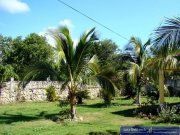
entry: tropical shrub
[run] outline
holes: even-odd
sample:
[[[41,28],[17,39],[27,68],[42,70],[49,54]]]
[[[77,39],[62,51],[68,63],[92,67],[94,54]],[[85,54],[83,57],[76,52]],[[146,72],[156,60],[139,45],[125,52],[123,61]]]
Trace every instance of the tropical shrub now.
[[[63,123],[70,120],[71,116],[70,118],[70,109],[64,108],[59,112],[60,113],[56,115],[51,117],[51,120],[58,123]]]
[[[155,119],[155,117],[156,117],[158,113],[157,108],[158,110],[158,105],[150,105],[144,104],[143,106],[143,104],[135,110],[134,113],[135,114],[138,116],[142,118],[149,119]]]
[[[77,103],[80,104],[84,103],[83,102],[83,99],[87,99],[90,98],[89,95],[89,91],[87,90],[81,90],[83,91],[78,91],[76,94]]]
[[[126,96],[128,98],[126,99],[134,98],[136,94],[135,88],[134,90],[132,83],[131,85],[131,83],[127,83],[126,85],[125,83],[124,89],[123,89],[121,94],[122,96]]]
[[[180,115],[178,111],[178,108],[176,106],[172,106],[171,108],[171,106],[167,106],[167,103],[166,105],[160,108],[160,110],[158,110],[158,117],[157,122],[166,123],[180,123]]]
[[[103,98],[105,106],[106,105],[110,105],[111,103],[112,98],[113,100],[113,95],[112,94],[107,92],[104,90],[102,90],[101,93],[102,98]]]
[[[46,91],[47,101],[53,102],[57,100],[59,98],[56,96],[55,87],[51,85],[51,87],[50,85],[47,89],[46,87]]]
[[[69,105],[69,101],[67,100],[59,100],[59,105],[61,108],[66,107]]]

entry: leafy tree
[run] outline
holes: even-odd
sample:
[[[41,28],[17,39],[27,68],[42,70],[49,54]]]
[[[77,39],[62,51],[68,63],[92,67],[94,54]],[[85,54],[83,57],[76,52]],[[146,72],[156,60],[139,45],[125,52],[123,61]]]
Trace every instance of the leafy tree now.
[[[105,39],[105,40],[93,43],[95,44],[91,46],[89,50],[91,56],[96,55],[98,59],[100,64],[104,66],[105,65],[112,65],[117,67],[117,68],[121,66],[122,62],[122,56],[120,52],[121,52],[121,51],[115,43],[111,40]]]
[[[2,62],[3,52],[9,45],[10,47],[11,41],[12,43],[12,38],[10,37],[5,37],[1,35],[0,36],[0,62]]]
[[[3,63],[12,65],[12,66],[17,74],[22,78],[24,74],[25,67],[33,65],[40,62],[41,61],[47,61],[53,57],[53,51],[51,46],[46,42],[45,38],[38,35],[34,33],[32,33],[23,40],[21,37],[18,37],[12,40],[10,44],[3,50]],[[45,78],[40,78],[43,79]]]
[[[69,99],[71,118],[72,119],[76,118],[76,95],[81,83],[84,80],[82,80],[85,75],[89,74],[90,71],[93,71],[93,73],[97,73],[96,71],[98,63],[91,59],[90,61],[89,52],[89,48],[93,43],[93,42],[97,40],[97,37],[94,31],[96,29],[92,29],[86,33],[85,33],[81,36],[79,41],[76,47],[72,46],[74,45],[69,31],[67,27],[60,27],[60,28],[54,31],[50,31],[51,35],[55,39],[56,43],[56,52],[55,54],[59,56],[53,58],[57,58],[51,63],[45,63],[43,64],[47,66],[35,67],[34,68],[34,69],[27,73],[27,74],[23,80],[27,80],[31,79],[41,73],[45,73],[45,71],[46,71],[53,76],[54,76],[58,77],[59,81],[61,78],[61,74],[65,76],[63,82],[62,89],[64,88],[68,88],[69,96],[68,94]],[[115,85],[114,85],[112,80],[108,76],[113,75],[111,74],[105,74],[107,72],[104,72],[104,74],[95,74],[92,78],[96,77],[98,81],[102,87],[106,89],[111,90],[115,89]],[[91,62],[91,70],[87,70],[88,66]],[[36,65],[39,66],[40,64]],[[99,68],[98,71],[100,71]],[[57,69],[59,70],[54,70]],[[59,71],[61,72],[56,72]]]
[[[0,95],[1,97],[1,93],[3,86],[4,82],[7,81],[12,77],[14,77],[14,78],[18,79],[18,77],[14,72],[13,67],[9,65],[5,65],[5,66],[1,64],[0,65]]]

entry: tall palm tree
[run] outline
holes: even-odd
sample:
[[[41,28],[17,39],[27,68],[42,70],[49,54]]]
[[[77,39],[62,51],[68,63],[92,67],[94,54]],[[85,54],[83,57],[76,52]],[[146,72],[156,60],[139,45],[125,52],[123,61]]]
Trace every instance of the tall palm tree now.
[[[56,42],[56,46],[55,55],[57,56],[53,62],[49,63],[44,63],[34,66],[34,67],[31,71],[27,73],[24,80],[28,80],[36,77],[36,76],[44,74],[46,70],[51,76],[53,76],[57,78],[55,79],[62,81],[63,79],[62,89],[67,87],[68,91],[69,103],[70,105],[71,119],[75,119],[76,117],[76,92],[77,92],[83,77],[87,74],[87,69],[89,66],[89,61],[91,60],[91,65],[98,65],[98,63],[93,60],[92,61],[88,54],[89,53],[88,49],[93,43],[93,42],[97,40],[97,37],[95,33],[95,28],[94,28],[83,34],[82,35],[79,40],[78,44],[74,47],[73,41],[70,35],[69,29],[66,27],[59,27],[58,29],[51,31],[50,32],[50,33]],[[107,77],[110,74],[104,74],[104,77],[100,78],[98,75],[98,82],[99,82],[101,86],[109,90],[113,90],[114,89],[114,85],[112,81]],[[97,68],[92,68],[94,66],[91,66],[91,70],[91,71],[96,72],[95,69]],[[98,74],[100,71],[100,69],[98,69]]]
[[[179,55],[180,49],[180,18],[178,17],[174,17],[176,18],[171,18],[166,20],[164,25],[159,27],[155,30],[155,33],[153,38],[153,42],[154,46],[157,50],[155,56],[157,58],[161,58],[161,61],[159,61],[158,69],[159,75],[159,82],[160,100],[160,104],[164,104],[164,69],[165,71],[164,63],[168,60],[166,59],[173,58],[172,53],[176,54],[174,55]],[[173,61],[175,60],[171,60],[169,61]]]
[[[129,73],[131,82],[137,87],[137,103],[140,105],[141,104],[140,99],[140,91],[142,86],[144,82],[143,71],[144,67],[144,63],[146,59],[146,49],[149,44],[150,46],[150,40],[149,40],[143,45],[140,39],[135,37],[131,37],[130,41],[129,43],[133,45],[135,50],[136,59],[135,62],[130,62],[130,68]]]

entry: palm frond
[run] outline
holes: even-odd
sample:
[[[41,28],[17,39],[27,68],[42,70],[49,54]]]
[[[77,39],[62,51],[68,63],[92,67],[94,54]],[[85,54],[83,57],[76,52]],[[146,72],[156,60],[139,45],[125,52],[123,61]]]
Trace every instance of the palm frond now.
[[[141,57],[143,52],[143,48],[142,45],[143,47],[141,40],[140,39],[135,37],[131,37],[130,42],[131,43],[134,45],[136,54],[138,57]]]
[[[162,26],[158,27],[155,31],[155,33],[153,39],[153,43],[155,46],[155,47],[159,48],[163,48],[162,53],[166,53],[166,55],[168,55],[168,51],[175,50],[175,49],[179,49],[180,47],[180,18],[178,17],[173,17],[175,18],[170,18],[166,19],[165,24]]]
[[[89,73],[91,73],[91,77],[95,78],[100,86],[101,86],[102,89],[107,92],[112,94],[113,96],[115,93],[115,89],[120,87],[118,85],[119,81],[118,72],[116,72],[114,68],[110,66],[103,67],[102,68],[98,62],[98,60],[96,56],[94,56],[90,61],[88,64],[91,72]]]
[[[95,74],[96,74],[100,72],[100,67],[99,63],[98,65],[99,61],[96,55],[94,55],[90,60],[88,63],[88,66],[91,71]]]
[[[143,68],[145,59],[146,59],[147,55],[147,48],[151,43],[150,39],[143,45],[140,39],[136,37],[131,37],[130,42],[129,43],[133,45],[134,45],[135,51],[136,57],[137,55],[137,59],[136,63],[142,68]]]
[[[65,81],[61,86],[61,90],[60,88],[61,91],[65,90],[69,82],[69,80]]]
[[[28,67],[26,67],[26,73],[27,73],[24,77],[22,81],[22,82],[19,83],[23,85],[21,86],[25,87],[26,84],[32,80],[38,79],[42,77],[43,76],[49,77],[50,76],[52,80],[58,80],[58,81],[62,80],[60,73],[60,70],[59,72],[57,67],[56,69],[56,66],[51,62],[43,62],[39,63],[35,65]]]
[[[135,62],[130,62],[131,66],[130,70],[129,71],[130,80],[133,84],[137,84],[138,79],[137,81],[137,79],[140,75],[141,74],[141,70],[138,64],[134,63]]]
[[[82,69],[85,68],[85,65],[86,67],[89,59],[88,56],[88,50],[89,48],[92,44],[97,38],[94,37],[96,37],[95,35],[95,31],[94,33],[95,28],[92,29],[86,34],[87,33],[83,34],[83,35],[80,39],[80,40],[77,46],[76,45],[75,53],[73,59],[73,64],[74,68],[73,75],[77,77],[74,78],[78,77],[79,74]]]

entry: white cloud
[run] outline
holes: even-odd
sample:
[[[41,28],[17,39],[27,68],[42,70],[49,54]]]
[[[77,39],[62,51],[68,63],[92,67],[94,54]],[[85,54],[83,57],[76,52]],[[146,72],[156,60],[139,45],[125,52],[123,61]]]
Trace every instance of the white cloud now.
[[[48,34],[48,30],[54,30],[58,27],[56,26],[50,26],[48,27],[43,29],[42,32],[37,33],[42,36],[46,37],[47,42],[54,47],[55,47],[55,42],[53,38]],[[69,29],[71,33],[73,31],[71,30],[75,27],[74,26],[69,19],[65,19],[62,21],[60,21],[58,25],[63,26],[67,26]],[[78,38],[76,38],[72,37],[74,43],[74,47],[77,46],[78,40]]]
[[[0,0],[0,9],[11,13],[13,14],[17,13],[26,12],[30,10],[29,6],[25,3],[19,0]]]
[[[69,19],[65,19],[65,20],[59,22],[59,25],[62,26],[66,26],[70,29],[74,28],[74,26],[70,20]]]
[[[43,31],[38,33],[38,35],[43,36],[45,37],[47,42],[52,46],[55,47],[55,41],[47,32],[49,29],[50,28],[46,29]]]

